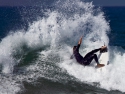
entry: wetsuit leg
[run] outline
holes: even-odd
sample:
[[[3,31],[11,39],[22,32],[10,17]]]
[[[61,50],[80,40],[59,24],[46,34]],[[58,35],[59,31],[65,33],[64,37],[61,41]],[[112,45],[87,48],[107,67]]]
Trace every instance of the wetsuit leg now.
[[[84,60],[83,64],[85,65],[89,65],[92,61],[94,59],[95,60],[97,64],[99,64],[98,59],[96,54],[92,54],[94,55],[89,55],[89,57],[84,58]]]
[[[97,64],[99,64],[98,59],[96,54],[93,54],[96,52],[100,50],[101,49],[97,49],[93,50],[87,54],[86,54],[84,58],[84,63],[83,61],[84,65],[89,65],[93,59],[95,60]]]
[[[92,55],[92,56],[94,60],[95,60],[98,65],[99,63],[98,58],[96,54]],[[91,59],[91,61],[92,61],[92,60]]]

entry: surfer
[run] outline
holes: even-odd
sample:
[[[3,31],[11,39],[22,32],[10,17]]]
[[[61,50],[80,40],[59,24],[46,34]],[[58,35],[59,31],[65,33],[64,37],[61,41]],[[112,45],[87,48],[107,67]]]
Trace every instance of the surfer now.
[[[73,49],[73,55],[71,56],[71,60],[74,56],[76,60],[76,61],[81,64],[87,66],[85,65],[89,65],[93,59],[96,61],[98,69],[100,67],[106,66],[103,64],[99,64],[98,58],[96,54],[95,53],[99,51],[101,52],[102,51],[108,47],[104,46],[103,46],[100,48],[93,50],[85,55],[84,57],[79,53],[79,49],[82,42],[82,40],[83,36],[82,36],[79,41],[77,46],[74,46]]]

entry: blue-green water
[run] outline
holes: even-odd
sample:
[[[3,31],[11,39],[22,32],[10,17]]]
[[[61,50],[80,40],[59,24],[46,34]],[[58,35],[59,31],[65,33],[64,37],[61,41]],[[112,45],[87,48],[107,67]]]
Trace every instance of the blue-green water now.
[[[125,68],[124,70],[125,63],[124,56],[124,49],[125,47],[124,42],[125,30],[124,26],[125,18],[125,7],[101,7],[101,9],[92,5],[79,1],[77,3],[73,3],[76,1],[66,0],[63,2],[55,2],[51,5],[33,7],[0,7],[0,62],[0,84],[1,82],[0,91],[1,94],[123,94],[125,91],[124,87],[125,83],[124,78]],[[97,71],[94,66],[90,67],[85,67],[77,64],[76,60],[70,60],[69,58],[72,53],[72,47],[77,44],[78,39],[82,35],[84,35],[83,42],[80,49],[80,53],[84,55],[86,52],[91,50],[97,47],[101,47],[104,43],[108,46],[110,55],[109,58],[110,63],[105,70]]]

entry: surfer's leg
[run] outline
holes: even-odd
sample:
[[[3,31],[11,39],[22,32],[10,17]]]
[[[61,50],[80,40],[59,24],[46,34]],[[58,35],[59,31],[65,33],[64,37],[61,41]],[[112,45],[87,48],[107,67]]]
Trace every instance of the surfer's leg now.
[[[93,55],[87,55],[84,59],[84,61],[85,65],[89,65],[92,61],[94,59],[95,60],[97,64],[99,64],[98,59],[96,54],[91,54]]]
[[[88,65],[92,62],[93,58],[96,62],[97,64],[96,68],[97,66],[97,68],[105,66],[104,64],[99,64],[99,62],[96,54],[92,54],[94,55],[89,55],[89,57],[84,58],[84,65]]]
[[[93,57],[97,64],[99,64],[98,58],[96,54],[94,54]]]
[[[97,64],[99,64],[98,59],[96,54],[94,54],[90,56],[89,61],[91,63],[93,59],[95,60]]]
[[[95,66],[99,68],[100,67],[106,66],[103,64],[99,64],[98,58],[96,54],[95,53],[92,57],[92,58],[91,62],[94,58],[95,62],[96,60],[97,66]]]

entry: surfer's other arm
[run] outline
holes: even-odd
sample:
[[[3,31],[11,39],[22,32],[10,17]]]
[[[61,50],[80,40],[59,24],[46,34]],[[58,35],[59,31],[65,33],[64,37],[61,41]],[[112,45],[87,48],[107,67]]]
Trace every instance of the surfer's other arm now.
[[[105,50],[107,47],[108,46],[101,46],[103,47],[93,50],[90,52],[88,53],[92,54],[96,53],[96,52]]]

